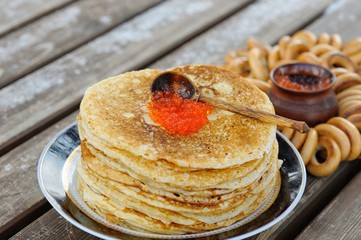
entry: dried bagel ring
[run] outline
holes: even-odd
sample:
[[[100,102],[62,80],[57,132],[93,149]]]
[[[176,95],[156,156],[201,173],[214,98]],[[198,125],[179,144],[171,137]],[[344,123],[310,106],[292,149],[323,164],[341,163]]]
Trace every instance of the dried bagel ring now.
[[[308,163],[307,168],[308,172],[315,176],[319,177],[323,177],[328,175],[335,171],[339,165],[341,160],[341,151],[337,143],[332,139],[328,137],[319,137],[319,140],[317,148],[315,152],[312,156],[311,161]],[[326,156],[327,156],[326,160],[322,163],[319,163],[316,156],[318,151],[326,151]]]
[[[267,43],[257,40],[253,38],[248,38],[246,43],[247,45],[248,50],[249,50],[253,48],[259,48],[262,52],[262,54],[266,56],[269,52],[271,48],[271,46]]]
[[[343,113],[346,108],[347,107],[351,105],[361,104],[361,95],[357,96],[358,95],[352,95],[354,96],[347,97],[338,102],[339,114],[340,116]]]
[[[311,159],[316,150],[318,143],[318,136],[317,132],[314,128],[310,128],[309,133],[308,131],[306,139],[305,141],[300,152],[300,153],[305,165],[307,165]]]
[[[316,126],[315,127],[316,130],[320,136],[325,136],[331,138],[336,141],[336,142],[339,146],[341,151],[341,160],[345,160],[348,156],[350,153],[351,149],[351,145],[350,141],[345,133],[341,130],[331,124],[323,123]]]
[[[340,116],[344,118],[348,118],[349,116],[357,113],[361,113],[361,104],[353,104],[349,106],[344,109],[344,110]]]
[[[352,72],[347,72],[349,73],[342,74],[336,77],[336,82],[333,88],[336,94],[343,91],[343,90],[358,84],[361,84],[361,78],[359,74]]]
[[[347,113],[351,111],[351,109],[357,108],[357,106],[361,106],[361,101],[357,100],[358,99],[350,100],[350,98],[348,98],[348,101],[343,101],[341,105],[341,100],[338,106],[339,108],[339,116],[345,116],[346,114]],[[354,96],[356,95],[352,96],[350,97],[356,97]],[[353,113],[349,114],[350,115]]]
[[[319,44],[314,46],[310,49],[310,53],[311,52],[317,56],[319,57],[325,54],[325,53],[332,52],[338,52],[338,49],[330,45],[326,44]]]
[[[361,95],[353,95],[351,96],[347,96],[338,102],[338,105],[341,106],[346,106],[344,105],[348,103],[347,102],[354,100],[358,100],[361,101]]]
[[[264,56],[259,48],[252,48],[249,52],[249,62],[251,69],[252,74],[258,79],[264,80],[268,79],[268,71],[264,64],[266,61],[265,56]]]
[[[301,62],[309,63],[313,64],[322,65],[322,63],[321,59],[311,52],[304,52],[298,56],[297,60]]]
[[[331,37],[330,42],[331,46],[336,47],[334,48],[341,49],[342,47],[342,39],[340,35],[338,34],[332,34]]]
[[[309,48],[307,44],[299,40],[292,40],[287,46],[285,55],[285,59],[288,60],[295,60],[301,53],[309,51]]]
[[[356,113],[358,114],[353,114],[347,117],[347,120],[351,122],[360,132],[361,130],[361,113]]]
[[[361,50],[357,52],[350,55],[349,56],[351,60],[357,64],[361,62]]]
[[[244,77],[249,77],[251,75],[251,71],[248,60],[244,60],[234,59],[236,60],[232,63],[227,65],[230,69],[230,70],[235,72],[240,75]]]
[[[359,85],[355,85],[348,88],[347,90],[361,90],[361,84],[357,84]]]
[[[290,139],[291,141],[298,150],[301,148],[305,141],[307,137],[307,133],[301,133],[297,131],[296,131],[291,139]]]
[[[272,47],[269,52],[268,57],[268,66],[269,70],[272,70],[281,59],[280,52],[280,48],[277,44],[276,46]]]
[[[247,61],[248,59],[248,51],[242,49],[238,49],[236,50],[227,52],[227,53],[224,58],[224,60],[226,64],[233,63],[235,60],[236,59],[240,61]]]
[[[339,52],[335,52],[327,55],[326,61],[328,68],[341,67],[345,68],[352,72],[355,72],[356,70],[356,66],[348,56],[344,54]]]
[[[345,44],[342,48],[342,52],[343,52],[347,55],[351,55],[355,53],[360,51],[361,49],[361,38],[356,38],[351,40],[346,43]]]
[[[251,71],[250,68],[248,58],[248,51],[242,49],[238,49],[238,50],[228,52],[225,56],[224,58],[225,62],[225,66],[227,69],[237,73],[245,77],[249,76]]]
[[[349,121],[343,118],[339,117],[333,117],[326,122],[330,124],[331,124],[342,130],[348,137],[351,143],[351,150],[349,156],[345,159],[349,161],[355,159],[360,155],[361,151],[361,137],[359,132],[357,128]]]
[[[317,40],[317,38],[315,34],[311,32],[306,30],[296,32],[292,37],[292,40],[300,40],[304,42],[308,45],[309,48],[316,44]]]
[[[335,68],[331,69],[331,71],[336,77],[343,74],[349,73],[350,71],[345,68],[339,67],[341,68]]]
[[[318,37],[317,43],[322,44],[330,44],[331,38],[329,34],[327,33],[321,33]]]
[[[360,89],[356,89],[352,87],[349,88],[337,94],[336,95],[337,100],[340,101],[345,98],[349,96],[357,95],[361,95],[361,91]]]
[[[343,74],[336,77],[336,82],[333,88],[336,94],[343,91],[343,90],[355,85],[360,84],[361,84],[361,76],[358,74],[353,72],[350,72]]]
[[[247,78],[247,80],[248,80],[258,87],[260,90],[266,93],[270,90],[271,86],[268,82],[262,80],[250,78]]]
[[[296,60],[290,60],[282,59],[284,60],[280,60],[280,61],[276,63],[275,68],[282,65],[287,64],[298,63],[298,61]]]
[[[282,129],[282,133],[289,139],[291,139],[293,136],[295,132],[295,130],[291,128],[286,127]]]
[[[286,51],[287,47],[291,40],[291,37],[286,35],[287,36],[284,36],[280,39],[278,43],[280,50],[280,55],[281,59],[285,59]]]

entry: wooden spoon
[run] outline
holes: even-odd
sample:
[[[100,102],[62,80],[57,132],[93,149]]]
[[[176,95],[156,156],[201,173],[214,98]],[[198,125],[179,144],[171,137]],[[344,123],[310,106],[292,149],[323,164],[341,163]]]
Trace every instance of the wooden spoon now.
[[[174,92],[178,93],[181,97],[187,99],[191,99],[203,102],[208,104],[214,107],[232,112],[238,114],[257,119],[263,122],[268,123],[275,124],[282,127],[288,127],[296,130],[302,133],[305,133],[309,131],[308,125],[304,122],[290,119],[277,115],[267,112],[259,110],[255,110],[238,104],[230,103],[221,100],[203,96],[200,94],[196,87],[188,77],[182,74],[170,71],[162,73],[155,78],[152,84],[151,89],[152,93],[159,91],[170,92]]]

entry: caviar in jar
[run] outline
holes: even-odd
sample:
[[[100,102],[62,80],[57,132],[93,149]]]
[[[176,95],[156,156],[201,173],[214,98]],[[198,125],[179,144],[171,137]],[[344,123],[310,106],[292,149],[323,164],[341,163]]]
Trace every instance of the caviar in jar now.
[[[330,78],[321,77],[305,73],[300,73],[282,74],[278,72],[274,75],[275,80],[278,84],[280,86],[287,89],[292,90],[298,91],[311,92],[327,88],[331,83],[331,82]]]

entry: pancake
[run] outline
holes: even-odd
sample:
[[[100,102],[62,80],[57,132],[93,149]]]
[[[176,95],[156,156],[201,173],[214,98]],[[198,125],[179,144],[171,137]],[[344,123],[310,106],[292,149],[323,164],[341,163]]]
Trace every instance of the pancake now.
[[[140,231],[165,234],[195,233],[227,226],[250,215],[257,209],[272,195],[271,202],[275,200],[275,192],[279,191],[280,181],[278,159],[278,145],[275,125],[214,108],[208,117],[209,121],[199,132],[187,135],[172,135],[150,119],[147,105],[151,100],[150,87],[154,78],[163,71],[147,69],[127,73],[101,81],[87,90],[81,103],[78,124],[82,156],[77,165],[78,191],[88,206],[111,223]],[[204,95],[239,104],[252,108],[274,113],[273,106],[265,94],[245,79],[218,67],[201,65],[187,65],[170,70],[187,75]],[[269,202],[265,209],[271,205]]]
[[[90,152],[92,154],[98,159],[115,170],[125,172],[140,181],[147,182],[152,182],[167,183],[167,185],[179,188],[196,190],[197,189],[219,188],[233,189],[247,186],[253,181],[259,177],[259,174],[263,173],[270,161],[270,153],[265,153],[262,158],[250,161],[244,164],[238,165],[225,169],[191,169],[177,166],[163,159],[156,161],[150,161],[139,156],[135,156],[124,150],[109,149],[98,143],[96,143],[96,147],[89,144],[90,138],[87,138],[86,142],[83,143]],[[80,122],[79,126],[80,130],[82,125]],[[147,173],[146,175],[142,175],[139,173]],[[111,152],[115,154],[104,154]],[[114,158],[114,156],[118,156],[120,158]],[[104,151],[99,151],[100,148]]]
[[[240,200],[236,197],[249,192],[255,188],[259,187],[259,182],[260,178],[264,177],[264,173],[251,184],[252,185],[245,188],[241,188],[223,195],[204,195],[198,194],[203,197],[188,197],[182,194],[179,194],[179,190],[176,192],[169,192],[165,190],[160,191],[148,186],[148,184],[137,181],[126,174],[113,171],[109,168],[104,167],[100,169],[96,165],[92,163],[96,158],[87,152],[83,156],[83,168],[92,169],[87,171],[92,175],[97,175],[97,177],[105,180],[106,181],[111,181],[113,185],[120,184],[131,194],[137,193],[140,200],[151,202],[155,205],[166,208],[162,202],[171,201],[170,209],[176,211],[187,211],[194,212],[215,211],[217,207],[225,208]],[[266,170],[268,171],[271,166],[274,168],[277,163],[277,152],[275,147],[270,158],[272,159],[271,163]],[[86,147],[82,144],[83,149]],[[80,172],[79,175],[83,175]]]
[[[101,209],[107,209],[110,201],[112,206],[122,213],[118,216],[124,221],[131,225],[140,214],[144,215],[146,220],[151,218],[153,223],[157,221],[159,226],[155,228],[162,228],[163,225],[181,224],[193,228],[209,228],[211,227],[206,225],[220,225],[222,221],[228,221],[237,218],[237,220],[244,217],[243,213],[250,210],[250,205],[253,209],[259,207],[262,202],[260,199],[264,199],[270,192],[276,181],[276,176],[278,173],[277,164],[274,164],[273,166],[261,180],[259,185],[252,191],[241,197],[237,204],[232,205],[231,209],[208,212],[195,213],[191,211],[190,212],[174,211],[157,206],[149,205],[149,201],[146,203],[141,201],[133,196],[129,196],[122,193],[126,188],[123,186],[117,188],[114,184],[110,183],[106,180],[97,178],[96,175],[92,175],[85,171],[79,166],[81,178],[80,179],[85,182],[80,183],[81,189],[88,187],[93,192],[103,196],[108,196],[107,200],[99,203],[95,202],[93,197],[87,200],[90,205],[95,204]],[[174,203],[173,201],[168,203],[168,207],[172,207]],[[150,226],[151,224],[147,222],[146,226]],[[103,212],[99,209],[95,211]],[[127,212],[124,216],[123,212]]]
[[[93,134],[98,140],[111,148],[126,150],[136,156],[141,156],[146,159],[153,160],[164,159],[179,166],[194,168],[224,168],[261,158],[270,150],[275,136],[276,126],[272,124],[267,124],[254,119],[227,112],[223,110],[213,109],[212,120],[197,133],[185,136],[171,135],[166,133],[164,129],[149,122],[147,104],[151,100],[150,87],[153,80],[161,71],[149,69],[145,70],[126,73],[100,82],[89,88],[86,92],[80,106],[80,114],[84,128]],[[214,66],[190,65],[172,69],[188,76],[204,95],[212,95],[216,98],[232,102],[263,111],[274,112],[273,106],[267,96],[254,85],[238,75]]]

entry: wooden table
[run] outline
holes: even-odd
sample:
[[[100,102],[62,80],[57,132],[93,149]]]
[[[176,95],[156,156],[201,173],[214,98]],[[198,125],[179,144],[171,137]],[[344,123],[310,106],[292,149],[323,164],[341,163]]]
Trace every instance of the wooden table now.
[[[357,0],[265,0],[261,1],[243,0],[183,0],[166,1],[156,0],[77,0],[18,0],[14,1],[0,0],[0,7],[0,208],[0,239],[96,239],[65,221],[45,200],[38,186],[36,174],[37,161],[42,150],[48,141],[61,129],[74,121],[80,101],[86,88],[107,77],[131,70],[146,68],[165,68],[190,63],[223,64],[223,56],[229,50],[245,46],[245,41],[250,36],[273,44],[282,36],[306,28],[318,34],[322,32],[339,33],[345,41],[361,35],[361,3]],[[341,163],[338,170],[329,177],[315,178],[309,176],[306,191],[300,203],[293,212],[280,223],[251,239],[361,239],[360,203],[361,161]]]

